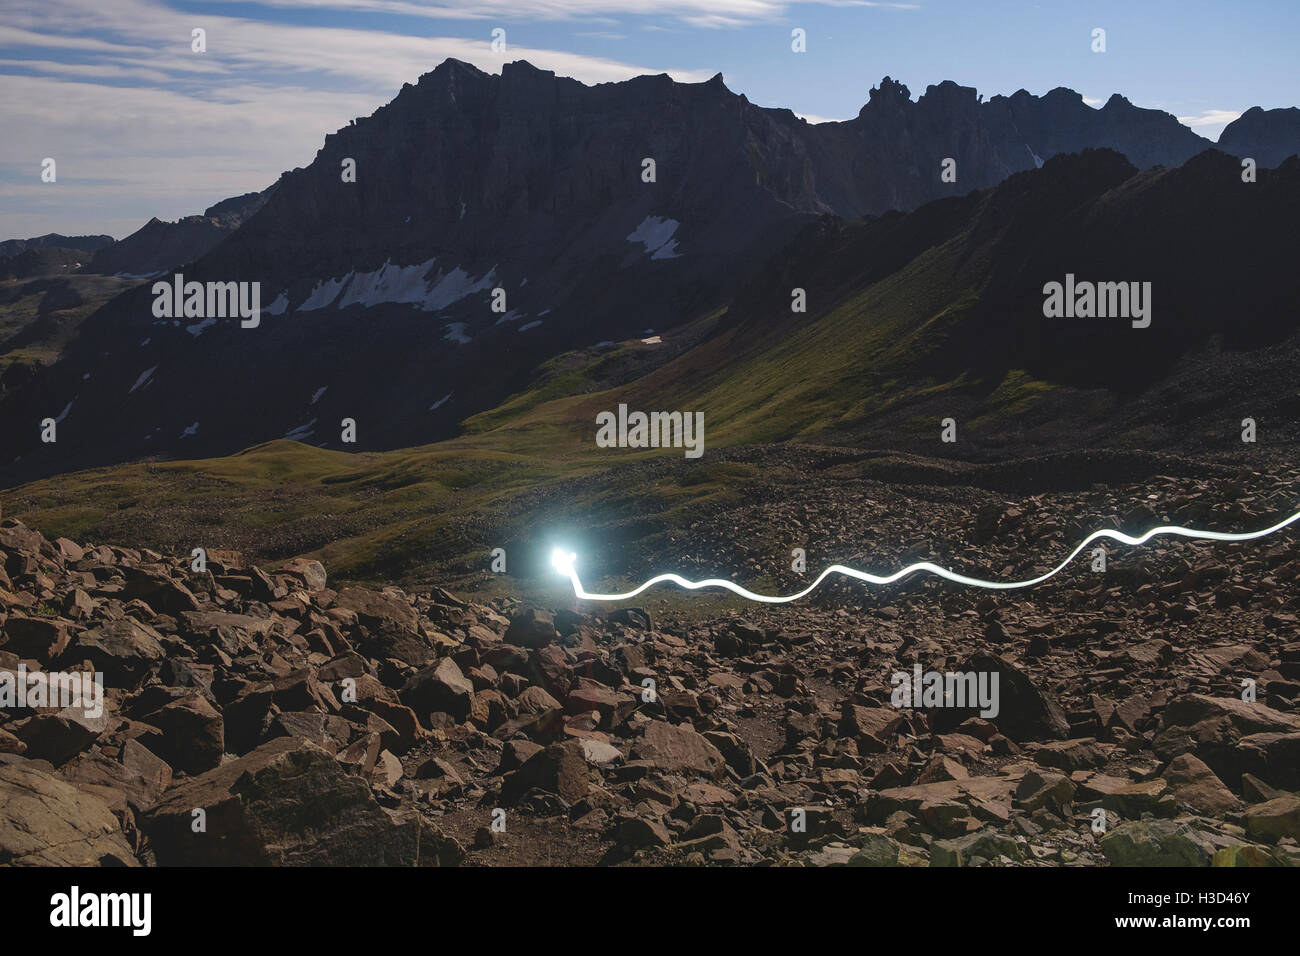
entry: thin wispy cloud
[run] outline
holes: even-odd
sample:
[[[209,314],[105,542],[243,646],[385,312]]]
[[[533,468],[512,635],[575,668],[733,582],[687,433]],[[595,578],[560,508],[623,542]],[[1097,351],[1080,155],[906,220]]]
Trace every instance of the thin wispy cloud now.
[[[441,20],[555,21],[613,17],[649,16],[680,19],[692,25],[733,25],[767,22],[782,18],[796,7],[814,5],[843,8],[918,10],[922,4],[903,2],[877,2],[873,0],[716,0],[474,0],[470,2],[414,2],[410,0],[260,0],[266,6],[290,9],[322,9],[366,13],[381,13]],[[244,5],[244,0],[217,0],[224,5]]]
[[[1195,115],[1178,117],[1180,122],[1192,128],[1209,127],[1222,127],[1240,118],[1241,114],[1232,110],[1210,109]]]
[[[379,30],[277,23],[236,17],[179,12],[156,0],[116,0],[111,5],[85,0],[12,0],[0,36],[1,125],[11,132],[0,143],[0,236],[18,236],[40,231],[108,231],[119,236],[139,227],[151,214],[170,219],[194,213],[226,196],[265,188],[284,170],[309,163],[327,134],[389,101],[399,89],[450,56],[496,73],[504,63],[519,59],[589,83],[618,81],[643,73],[667,72],[682,81],[703,81],[710,73],[513,44],[494,52],[487,31],[481,39],[410,35]],[[40,165],[45,156],[56,159],[59,179],[53,184],[40,182]],[[191,29],[206,30],[207,53],[191,52]]]
[[[1178,117],[1179,121],[1193,129],[1201,135],[1213,140],[1217,140],[1227,125],[1240,118],[1241,113],[1235,110],[1215,109],[1209,109],[1193,115]]]

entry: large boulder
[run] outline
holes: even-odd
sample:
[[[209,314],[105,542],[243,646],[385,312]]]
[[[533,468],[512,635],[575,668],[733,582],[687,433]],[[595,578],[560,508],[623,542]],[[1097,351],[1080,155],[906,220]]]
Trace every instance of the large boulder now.
[[[581,745],[577,740],[554,744],[533,754],[516,770],[506,776],[502,786],[502,801],[511,806],[533,788],[559,795],[570,806],[586,796],[590,786],[588,764]]]
[[[46,666],[67,647],[70,637],[67,621],[53,618],[35,617],[30,618],[14,615],[4,622],[3,631],[8,640],[4,644],[5,649],[27,659],[34,659]]]
[[[1163,775],[1176,799],[1198,813],[1211,816],[1220,816],[1239,807],[1240,801],[1205,763],[1192,754],[1188,753],[1175,757]]]
[[[77,658],[90,660],[96,671],[103,672],[107,683],[121,687],[133,687],[155,664],[159,663],[167,656],[159,635],[153,628],[128,617],[101,625],[78,635],[66,654]]]
[[[1227,763],[1239,764],[1242,774],[1251,774],[1277,788],[1285,790],[1300,790],[1300,731],[1287,733],[1275,732],[1246,735],[1238,741],[1235,752],[1225,755]]]
[[[633,748],[632,758],[648,761],[661,771],[715,777],[721,774],[725,765],[725,758],[715,746],[691,727],[674,725],[663,721],[654,720],[646,724],[642,735]]]
[[[1216,848],[1206,837],[1186,824],[1157,819],[1125,821],[1100,838],[1100,847],[1109,862],[1116,866],[1187,867],[1192,866],[1209,866]]]
[[[1063,740],[1069,736],[1070,724],[1063,710],[1052,695],[1038,688],[1024,671],[1001,657],[986,653],[975,653],[956,670],[981,674],[998,674],[997,693],[998,714],[987,719],[1003,734],[1015,742],[1052,739]],[[980,716],[978,708],[941,707],[927,710],[935,730],[947,734],[968,718]]]
[[[455,662],[448,657],[424,668],[409,678],[400,690],[401,702],[411,708],[420,719],[427,722],[431,713],[446,713],[458,722],[463,722],[470,715],[474,693],[473,684],[462,672]]]
[[[1295,794],[1284,794],[1271,800],[1249,807],[1245,812],[1245,827],[1247,835],[1251,838],[1271,842],[1287,837],[1300,841],[1300,797]]]
[[[0,766],[0,865],[29,866],[137,866],[138,862],[114,814],[102,800],[52,776],[31,762],[20,761]]]
[[[278,737],[246,755],[173,787],[164,800],[145,816],[143,824],[160,865],[354,865],[446,865],[458,863],[462,856],[459,846],[413,813],[398,819],[378,804],[365,780],[349,774],[333,756],[313,743]],[[205,826],[196,833],[196,810],[202,810]]]
[[[869,821],[883,823],[896,812],[903,811],[916,818],[926,830],[944,836],[953,837],[965,835],[967,817],[995,824],[1003,823],[1010,815],[1013,799],[1019,791],[1020,778],[1010,776],[989,776],[941,781],[884,789],[869,797],[862,810]],[[1065,799],[1066,793],[1058,790],[1057,799]],[[1026,795],[1033,796],[1032,788],[1027,788]]]
[[[932,843],[930,862],[932,867],[960,867],[969,865],[974,859],[982,859],[989,862],[997,861],[1001,858],[1017,862],[1023,860],[1025,853],[1024,845],[1011,836],[999,832],[991,828],[985,828],[965,836],[946,840],[937,840]]]
[[[119,792],[128,804],[137,812],[143,812],[155,805],[172,782],[172,769],[136,739],[128,739],[122,747],[119,761],[112,759],[98,749],[81,755],[59,769],[59,777],[81,788],[100,788]]]
[[[141,742],[174,768],[189,774],[196,774],[214,768],[220,763],[225,750],[225,734],[223,717],[201,694],[193,694],[173,701],[145,717],[146,722],[159,730],[160,734],[146,734]]]
[[[300,558],[293,558],[281,568],[279,573],[294,578],[303,584],[309,591],[318,591],[326,588],[327,576],[326,570],[322,563],[316,560]]]
[[[103,716],[91,717],[80,707],[67,707],[55,713],[43,713],[30,717],[14,728],[14,733],[26,746],[25,755],[31,759],[44,759],[57,766],[61,765],[91,747],[108,727],[108,720]]]
[[[418,619],[415,609],[406,601],[392,593],[384,593],[358,587],[349,587],[341,590],[336,597],[334,606],[355,612],[358,620],[363,626],[374,627],[390,623],[409,631],[416,631]]]
[[[1241,746],[1242,738],[1267,734],[1300,734],[1300,718],[1274,709],[1258,702],[1247,702],[1234,697],[1222,698],[1199,694],[1188,694],[1171,701],[1162,715],[1160,729],[1153,741],[1153,751],[1163,759],[1170,760],[1183,753],[1193,753],[1203,761],[1230,787],[1236,787],[1243,772],[1251,772],[1271,783],[1268,769],[1250,762],[1256,755],[1247,753]],[[1266,758],[1255,763],[1273,764],[1272,760]]]
[[[511,617],[504,639],[507,643],[524,647],[535,648],[543,647],[559,638],[554,618],[549,612],[534,608],[524,608]]]
[[[175,614],[197,611],[199,607],[198,599],[184,584],[171,578],[166,568],[159,565],[125,569],[126,579],[121,594],[122,598],[128,600],[137,598],[142,600],[159,614]]]
[[[353,642],[359,651],[372,658],[379,659],[394,659],[418,667],[433,661],[438,655],[437,647],[416,630],[409,629],[403,624],[389,619],[367,626],[359,633],[353,635]]]

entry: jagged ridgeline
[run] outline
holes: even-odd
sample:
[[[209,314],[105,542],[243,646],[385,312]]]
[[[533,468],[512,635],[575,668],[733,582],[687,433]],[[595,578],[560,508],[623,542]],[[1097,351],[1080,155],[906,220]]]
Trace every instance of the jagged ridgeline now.
[[[213,206],[200,222],[152,223],[135,236],[95,252],[95,269],[204,283],[259,283],[262,314],[257,324],[196,315],[157,316],[149,280],[120,295],[83,324],[56,364],[26,376],[0,399],[0,424],[7,437],[0,479],[6,485],[75,468],[155,456],[187,458],[226,454],[279,437],[348,450],[407,447],[454,436],[461,422],[528,388],[542,362],[572,350],[666,332],[726,309],[739,291],[819,217],[879,216],[988,188],[1063,154],[1100,146],[1118,151],[1134,169],[1178,166],[1212,145],[1163,112],[1137,108],[1118,95],[1094,110],[1069,90],[982,99],[975,90],[945,81],[913,101],[907,87],[886,77],[855,119],[812,125],[784,109],[761,108],[727,89],[721,76],[693,85],[656,75],[589,87],[519,61],[492,75],[450,59],[380,109],[329,136],[311,165],[284,174],[272,188]],[[931,228],[953,206],[912,217],[876,261],[825,282],[860,284],[863,269],[880,278],[882,262],[899,266],[950,236]],[[1294,150],[1293,110],[1248,113],[1229,141],[1267,152],[1260,165]],[[819,304],[833,298],[835,289],[790,275]],[[40,421],[57,421],[59,441],[42,443]],[[356,444],[343,445],[339,422],[354,419]],[[989,274],[1017,267],[998,261]]]

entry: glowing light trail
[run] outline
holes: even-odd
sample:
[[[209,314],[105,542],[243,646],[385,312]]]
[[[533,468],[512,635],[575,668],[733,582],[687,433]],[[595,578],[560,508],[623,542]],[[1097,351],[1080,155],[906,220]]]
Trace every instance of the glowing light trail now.
[[[954,572],[930,562],[913,563],[889,575],[878,575],[837,564],[827,567],[806,589],[790,595],[778,596],[756,594],[729,580],[715,578],[693,581],[672,573],[659,574],[626,593],[590,593],[584,588],[575,568],[577,555],[556,547],[551,556],[552,566],[569,578],[578,599],[608,602],[629,600],[658,584],[668,582],[690,590],[715,587],[729,590],[750,601],[773,604],[786,603],[806,597],[833,573],[877,585],[887,585],[919,572],[926,572],[960,584],[992,590],[1011,590],[1032,587],[1049,579],[1063,570],[1094,541],[1108,539],[1132,546],[1140,546],[1156,536],[1171,535],[1200,540],[1236,542],[1257,539],[1277,532],[1300,520],[1300,511],[1264,530],[1239,533],[1207,531],[1174,526],[1159,526],[1137,537],[1107,529],[1095,531],[1086,538],[1055,568],[1037,577],[1021,581],[1004,582],[983,580]]]

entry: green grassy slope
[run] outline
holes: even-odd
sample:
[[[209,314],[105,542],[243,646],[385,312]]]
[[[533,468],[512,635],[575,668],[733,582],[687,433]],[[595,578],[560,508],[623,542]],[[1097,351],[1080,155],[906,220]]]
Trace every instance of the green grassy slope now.
[[[48,365],[57,360],[63,349],[74,336],[79,325],[103,304],[141,280],[94,275],[68,275],[51,277],[0,281],[0,373],[11,365]]]
[[[938,394],[963,389],[987,396],[987,414],[1029,403],[1046,386],[1013,373],[1003,381],[940,380],[917,373],[929,350],[941,347],[943,332],[976,304],[986,266],[982,249],[963,233],[917,255],[879,280],[811,292],[808,314],[790,314],[788,290],[777,285],[766,303],[751,297],[725,315],[709,316],[653,345],[634,341],[559,357],[541,368],[529,389],[466,421],[463,436],[430,446],[379,453],[342,454],[286,441],[271,442],[219,460],[138,463],[65,475],[4,492],[3,507],[51,535],[133,542],[184,552],[195,546],[244,548],[269,561],[301,553],[321,557],[336,575],[365,579],[418,575],[430,567],[472,567],[490,542],[529,525],[529,508],[551,515],[600,514],[603,520],[685,521],[693,509],[716,507],[738,499],[753,468],[715,455],[729,447],[790,440],[830,442],[836,430]],[[595,415],[622,402],[635,409],[704,411],[708,456],[687,462],[679,449],[601,449],[595,446]]]

